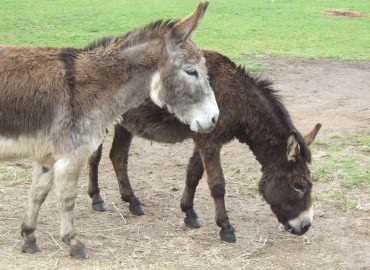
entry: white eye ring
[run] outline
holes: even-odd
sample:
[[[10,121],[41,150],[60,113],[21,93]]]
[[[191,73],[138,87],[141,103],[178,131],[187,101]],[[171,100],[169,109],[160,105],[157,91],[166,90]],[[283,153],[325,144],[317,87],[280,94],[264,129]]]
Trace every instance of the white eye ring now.
[[[297,192],[301,194],[306,192],[306,188],[305,187],[299,188],[298,188],[293,185],[291,185],[293,189]]]

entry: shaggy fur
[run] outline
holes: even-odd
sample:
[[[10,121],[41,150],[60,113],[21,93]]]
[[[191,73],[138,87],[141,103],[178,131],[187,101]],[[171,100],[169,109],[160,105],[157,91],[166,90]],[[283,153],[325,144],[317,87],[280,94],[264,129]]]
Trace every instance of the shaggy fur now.
[[[211,134],[201,135],[191,132],[187,126],[181,123],[167,112],[156,107],[149,101],[138,108],[129,111],[122,116],[122,125],[115,126],[115,133],[110,155],[118,180],[122,199],[130,203],[130,210],[137,214],[142,214],[142,209],[138,206],[139,201],[135,196],[130,185],[127,173],[127,164],[129,147],[134,134],[149,140],[170,143],[180,142],[188,138],[193,138],[195,146],[193,155],[189,161],[187,172],[186,186],[181,201],[181,208],[186,215],[185,222],[192,227],[199,227],[197,217],[193,207],[193,201],[196,187],[205,169],[207,174],[210,191],[214,199],[216,208],[216,222],[221,228],[221,238],[227,241],[235,241],[234,230],[229,222],[224,202],[225,183],[220,160],[220,151],[222,146],[234,138],[248,145],[262,166],[263,175],[260,184],[260,192],[272,208],[280,222],[284,224],[297,217],[311,206],[311,187],[310,174],[307,164],[311,159],[310,152],[302,136],[294,126],[288,112],[269,81],[264,79],[251,77],[243,68],[237,66],[228,58],[214,51],[204,51],[210,82],[215,94],[220,110],[220,115],[217,125]],[[98,191],[97,160],[96,156],[90,159],[90,178],[89,195],[102,201]],[[294,143],[293,149],[288,149],[288,138]],[[299,234],[304,232],[301,228],[297,228],[295,233]],[[304,193],[298,193],[294,188],[304,189]],[[295,160],[288,160],[288,154]],[[311,133],[310,142],[315,138]],[[101,156],[101,149],[97,156]]]
[[[73,226],[73,211],[76,195],[76,185],[82,167],[88,158],[101,143],[105,135],[106,127],[128,110],[138,106],[155,95],[156,105],[165,107],[183,122],[192,124],[193,130],[207,132],[214,128],[219,113],[212,90],[209,85],[203,54],[190,39],[192,33],[200,21],[207,7],[207,3],[201,3],[192,15],[180,21],[160,21],[116,38],[103,40],[84,49],[66,48],[33,48],[1,47],[0,52],[0,160],[7,160],[19,158],[30,158],[34,160],[32,183],[28,198],[27,210],[21,228],[21,233],[24,239],[23,252],[32,253],[39,251],[34,234],[38,215],[41,206],[54,183],[60,212],[60,237],[70,248],[70,254],[75,257],[86,258],[85,246],[78,239]],[[186,73],[186,69],[196,70],[200,75],[197,81]],[[153,77],[156,83],[153,87]]]

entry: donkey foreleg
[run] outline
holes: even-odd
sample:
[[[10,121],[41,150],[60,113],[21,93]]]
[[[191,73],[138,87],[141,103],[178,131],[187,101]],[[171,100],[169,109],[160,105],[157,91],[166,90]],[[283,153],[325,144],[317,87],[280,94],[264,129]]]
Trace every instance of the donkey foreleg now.
[[[92,197],[92,207],[95,211],[102,212],[106,211],[106,207],[104,201],[100,195],[100,192],[98,180],[98,169],[102,154],[102,152],[103,144],[101,144],[95,152],[90,156],[89,161],[89,178],[88,193],[90,197],[91,199]]]
[[[187,227],[194,228],[199,228],[201,226],[196,213],[194,210],[193,204],[196,188],[204,172],[204,168],[202,162],[198,149],[195,147],[193,151],[193,154],[189,161],[187,168],[186,183],[184,191],[182,196],[180,205],[182,210],[187,216],[183,219]]]
[[[221,228],[220,236],[223,241],[230,242],[236,242],[235,231],[233,227],[230,223],[226,210],[224,198],[225,196],[225,180],[221,164],[220,153],[221,147],[214,144],[206,146],[201,149],[201,154],[203,162],[207,175],[207,180],[211,194],[214,200],[215,206],[216,217],[216,221],[217,225]]]
[[[143,215],[144,213],[139,200],[135,195],[130,183],[128,175],[127,167],[128,161],[128,154],[130,146],[132,141],[133,135],[121,125],[115,125],[115,131],[111,150],[110,151],[110,158],[114,168],[117,178],[120,192],[122,200],[129,203],[129,210],[135,215]]]
[[[61,221],[60,226],[60,236],[63,242],[70,246],[70,255],[73,257],[82,258],[86,258],[86,253],[84,244],[79,240],[77,238],[73,224],[73,212],[77,191],[77,182],[84,160],[71,157],[59,158],[54,165],[54,178],[55,188],[58,200]]]
[[[48,163],[42,164],[34,161],[33,168],[32,183],[28,195],[28,199],[27,210],[21,226],[21,234],[24,240],[24,244],[22,246],[22,252],[31,254],[40,251],[36,243],[36,238],[34,233],[40,208],[50,190],[51,190],[53,183],[53,177],[52,164]]]

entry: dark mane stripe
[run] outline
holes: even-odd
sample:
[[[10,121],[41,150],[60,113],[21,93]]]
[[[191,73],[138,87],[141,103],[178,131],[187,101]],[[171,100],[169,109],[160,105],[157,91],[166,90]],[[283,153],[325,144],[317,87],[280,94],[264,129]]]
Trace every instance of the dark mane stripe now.
[[[111,44],[112,41],[120,41],[122,42],[131,38],[134,39],[124,44],[122,48],[126,48],[139,43],[156,38],[160,34],[167,31],[172,29],[179,20],[173,20],[171,19],[167,20],[158,20],[147,25],[143,27],[126,33],[121,36],[117,37],[104,37],[98,40],[91,43],[84,48],[84,50],[91,50],[102,47],[106,47]]]
[[[242,73],[249,82],[256,86],[257,89],[261,91],[264,96],[269,102],[275,113],[278,115],[282,122],[290,132],[296,134],[296,138],[300,148],[301,155],[304,160],[309,163],[311,162],[311,153],[302,135],[295,127],[293,123],[289,113],[283,103],[282,97],[277,93],[279,92],[272,87],[273,83],[270,80],[262,78],[261,76],[254,77],[249,74],[249,72],[246,72],[245,67],[241,66],[237,66],[234,64],[237,69]]]
[[[95,41],[94,41],[85,47],[83,49],[87,51],[92,50],[99,47],[105,47],[110,44],[111,40],[115,37],[104,37]]]

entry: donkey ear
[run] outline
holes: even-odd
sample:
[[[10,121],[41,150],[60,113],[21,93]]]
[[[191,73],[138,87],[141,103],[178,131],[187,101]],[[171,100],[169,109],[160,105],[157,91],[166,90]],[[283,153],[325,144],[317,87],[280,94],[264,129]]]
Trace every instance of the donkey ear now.
[[[311,132],[304,136],[304,139],[307,145],[309,146],[315,139],[322,125],[319,123],[317,123]]]
[[[294,132],[288,137],[287,144],[287,160],[290,161],[296,161],[297,157],[297,155],[299,152],[299,146],[298,142],[296,138],[296,133]]]
[[[179,42],[188,40],[192,35],[201,21],[207,8],[208,4],[208,2],[203,2],[205,3],[200,3],[194,13],[190,15],[186,18],[178,22],[174,27],[171,34],[171,37],[177,39]]]

